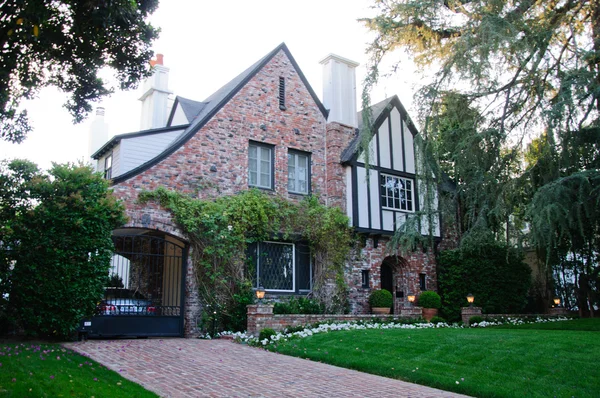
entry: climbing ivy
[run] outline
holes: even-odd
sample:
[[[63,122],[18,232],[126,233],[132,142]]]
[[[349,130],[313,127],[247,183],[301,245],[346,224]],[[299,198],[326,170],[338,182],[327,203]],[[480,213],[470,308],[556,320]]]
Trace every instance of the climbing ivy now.
[[[204,305],[220,309],[224,319],[233,315],[240,289],[250,283],[250,266],[246,260],[246,249],[249,244],[269,240],[304,240],[308,242],[313,256],[313,290],[311,295],[322,303],[328,312],[341,312],[345,304],[347,288],[343,276],[343,268],[352,243],[348,219],[339,208],[323,206],[316,197],[310,196],[297,203],[253,189],[231,196],[220,197],[215,199],[199,199],[162,188],[149,192],[141,192],[139,202],[155,201],[173,214],[175,221],[187,235],[192,249],[192,258],[200,296]]]

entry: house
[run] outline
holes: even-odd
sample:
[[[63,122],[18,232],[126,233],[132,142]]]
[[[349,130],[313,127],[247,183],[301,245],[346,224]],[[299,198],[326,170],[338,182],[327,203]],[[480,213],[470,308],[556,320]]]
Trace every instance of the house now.
[[[99,171],[112,181],[115,195],[124,201],[129,222],[114,233],[116,251],[112,271],[128,290],[142,291],[152,305],[138,302],[134,311],[154,315],[158,303],[160,315],[119,320],[117,327],[109,316],[96,320],[98,335],[119,327],[119,334],[172,335],[191,335],[199,313],[199,302],[189,261],[187,239],[167,211],[152,203],[141,205],[136,200],[141,191],[163,187],[208,198],[220,195],[231,195],[254,186],[296,202],[308,194],[318,194],[323,204],[343,208],[365,243],[348,265],[346,276],[350,291],[351,311],[358,313],[368,313],[367,297],[371,289],[383,287],[395,293],[395,311],[399,311],[407,294],[436,289],[435,261],[432,249],[416,252],[405,258],[386,255],[385,244],[407,215],[419,210],[421,200],[416,171],[414,138],[418,133],[397,96],[392,97],[372,106],[374,135],[370,145],[371,160],[368,168],[358,146],[360,124],[356,106],[355,62],[332,54],[322,60],[324,83],[323,103],[315,93],[285,44],[281,44],[203,101],[176,97],[169,110],[168,70],[160,55],[155,62],[155,73],[144,84],[141,131],[117,135],[108,141],[102,111],[92,127],[91,142],[104,142],[93,150],[92,156]],[[311,259],[293,243],[263,242],[257,247],[275,257],[283,251],[294,257],[294,274],[291,281],[263,281],[268,293],[303,294],[311,290]],[[438,222],[433,227],[437,242],[442,237]],[[107,305],[107,315],[114,309]]]

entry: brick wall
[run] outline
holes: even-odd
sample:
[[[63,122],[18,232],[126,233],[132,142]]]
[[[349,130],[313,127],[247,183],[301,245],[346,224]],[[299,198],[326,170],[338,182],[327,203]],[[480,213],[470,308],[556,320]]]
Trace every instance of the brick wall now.
[[[124,202],[129,220],[125,227],[136,227],[162,231],[187,240],[184,234],[173,221],[171,214],[154,203],[138,204],[137,199],[141,190],[152,190],[161,187],[206,198],[235,194],[248,188],[248,146],[250,140],[272,144],[275,148],[275,186],[273,191],[265,191],[294,200],[302,199],[300,195],[287,194],[287,156],[289,148],[311,152],[311,183],[312,191],[319,194],[323,202],[327,201],[326,178],[326,120],[283,51],[276,55],[193,137],[172,154],[147,170],[125,181],[113,186],[115,195]],[[195,329],[196,318],[200,310],[194,274],[190,259],[188,262],[185,308],[185,335],[191,335]],[[278,97],[279,77],[286,77],[286,111],[280,110]]]
[[[307,326],[318,322],[335,321],[343,322],[360,321],[374,321],[378,319],[389,319],[405,318],[416,319],[421,317],[421,308],[415,307],[409,309],[405,308],[400,316],[386,315],[358,314],[347,315],[325,314],[312,314],[308,315],[304,314],[273,314],[273,305],[247,305],[248,324],[247,333],[257,337],[262,329],[270,328],[276,331],[281,331],[290,326]]]
[[[378,239],[376,248],[374,237],[368,237],[363,245],[353,250],[352,257],[347,266],[346,275],[350,292],[349,296],[352,313],[363,314],[369,314],[368,297],[372,290],[381,288],[381,266],[384,260],[392,264],[395,290],[393,293],[395,313],[399,312],[401,307],[407,305],[406,298],[408,292],[417,295],[421,292],[419,284],[419,274],[426,273],[427,290],[437,290],[437,277],[435,257],[431,248],[425,252],[419,250],[403,256],[398,253],[397,257],[389,254],[386,248],[389,238],[383,237]],[[369,270],[369,288],[362,288],[361,270]],[[396,298],[396,291],[404,291],[404,298]]]

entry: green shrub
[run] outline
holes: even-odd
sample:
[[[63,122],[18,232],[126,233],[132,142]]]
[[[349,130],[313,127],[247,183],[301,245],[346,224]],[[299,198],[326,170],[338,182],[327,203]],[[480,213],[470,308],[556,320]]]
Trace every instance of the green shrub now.
[[[262,329],[259,334],[259,340],[270,339],[271,337],[272,336],[277,334],[277,333],[274,329],[270,328],[264,328],[266,329]]]
[[[469,318],[469,326],[471,326],[474,324],[478,324],[484,321],[483,317],[479,316],[473,316]]]
[[[222,329],[224,330],[237,332],[246,330],[247,326],[247,305],[253,304],[255,300],[255,294],[252,288],[252,284],[249,282],[238,283],[236,285],[237,293],[234,293],[231,301],[227,306],[224,312]]]
[[[393,299],[392,295],[389,291],[385,289],[375,290],[370,294],[369,299],[369,303],[372,308],[375,307],[390,308],[393,304]]]
[[[475,306],[482,307],[483,313],[520,313],[526,304],[531,278],[531,271],[529,266],[522,261],[522,256],[514,249],[497,244],[483,244],[473,248],[449,250],[440,253],[438,265],[438,290],[442,298],[441,315],[450,321],[458,321],[461,316],[461,307],[467,306],[466,295],[472,292],[475,297]]]
[[[288,300],[278,302],[274,304],[274,308],[273,310],[274,314],[324,314],[324,309],[323,305],[316,300],[304,297],[292,297]]]
[[[442,323],[446,323],[446,321],[443,317],[437,316],[435,316],[429,321],[434,324]]]
[[[17,203],[18,209],[11,214],[2,211],[2,223],[8,222],[10,228],[1,240],[13,250],[6,254],[14,264],[10,284],[8,308],[10,314],[27,335],[65,339],[73,334],[82,318],[92,316],[95,312],[97,303],[103,295],[114,247],[111,237],[113,230],[125,222],[123,207],[110,192],[108,182],[89,167],[83,166],[55,164],[47,173],[38,173],[35,178],[14,180],[11,191],[0,190],[1,197],[23,195]],[[6,171],[2,170],[0,177],[4,179]],[[26,161],[13,161],[26,165]]]
[[[441,306],[441,299],[438,293],[431,291],[426,291],[421,293],[418,299],[418,306],[424,308],[428,308],[439,309]]]

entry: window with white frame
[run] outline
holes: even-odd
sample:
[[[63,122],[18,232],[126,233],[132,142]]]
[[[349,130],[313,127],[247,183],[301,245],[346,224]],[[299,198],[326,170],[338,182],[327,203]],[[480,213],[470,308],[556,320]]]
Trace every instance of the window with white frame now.
[[[390,209],[412,212],[414,211],[414,181],[410,179],[391,175],[380,174],[381,198],[382,207]]]
[[[251,142],[249,145],[249,163],[248,168],[249,172],[248,176],[249,186],[259,187],[260,188],[273,189],[273,147],[271,146]]]
[[[273,242],[266,241],[249,245],[248,250],[248,267],[249,275],[253,282],[254,287],[262,286],[265,290],[274,292],[295,293],[309,292],[311,288],[312,272],[310,257],[310,250],[307,244],[297,243]]]
[[[104,175],[105,179],[111,179],[112,177],[112,153],[105,158],[104,167]]]
[[[290,150],[288,153],[288,191],[292,193],[304,194],[308,194],[310,189],[309,183],[310,175],[310,154]]]

